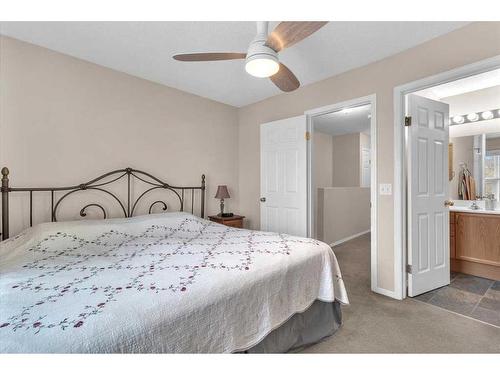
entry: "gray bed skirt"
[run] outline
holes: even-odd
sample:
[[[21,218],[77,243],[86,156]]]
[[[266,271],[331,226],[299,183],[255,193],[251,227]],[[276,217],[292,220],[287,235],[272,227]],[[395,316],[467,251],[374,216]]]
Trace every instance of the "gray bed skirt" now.
[[[296,350],[315,343],[335,333],[340,327],[342,323],[342,317],[340,304],[338,301],[332,302],[324,302],[316,300],[307,310],[301,313],[296,313],[282,325],[269,333],[261,342],[244,352],[245,353],[283,353]]]

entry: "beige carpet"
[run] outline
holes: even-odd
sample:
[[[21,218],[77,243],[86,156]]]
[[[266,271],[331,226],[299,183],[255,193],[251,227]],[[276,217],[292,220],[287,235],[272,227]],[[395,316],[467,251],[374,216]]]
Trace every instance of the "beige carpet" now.
[[[303,353],[461,353],[466,352],[473,353],[500,352],[500,328],[495,327],[410,298],[400,301],[370,292],[370,245],[369,234],[350,241],[334,248],[344,279],[351,305],[343,307],[343,325],[337,333],[321,342],[305,349]]]

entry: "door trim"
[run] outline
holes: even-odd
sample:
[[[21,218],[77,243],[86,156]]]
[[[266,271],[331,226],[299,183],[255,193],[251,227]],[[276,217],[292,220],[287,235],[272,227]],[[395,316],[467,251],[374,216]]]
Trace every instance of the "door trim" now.
[[[370,134],[371,152],[371,166],[370,197],[372,206],[370,212],[371,250],[371,290],[378,293],[390,296],[392,292],[378,286],[377,265],[377,243],[378,236],[377,213],[378,188],[377,183],[377,124],[376,117],[377,113],[376,100],[376,94],[372,94],[367,96],[357,98],[305,111],[307,122],[307,130],[311,135],[310,139],[312,140],[314,136],[314,130],[312,124],[314,117],[346,108],[370,104],[371,108]],[[313,152],[313,142],[309,141],[307,147],[307,195],[308,199],[307,218],[308,236],[311,237],[314,232],[315,226],[315,216],[313,211],[315,200],[315,194],[312,194],[313,188],[313,178],[314,174],[312,158]]]
[[[394,254],[394,265],[395,285],[394,298],[403,299],[407,297],[407,276],[406,272],[407,254],[407,217],[406,206],[407,196],[406,185],[407,181],[406,168],[405,136],[404,127],[404,119],[406,107],[405,98],[406,95],[423,89],[453,81],[500,68],[500,54],[493,57],[447,71],[395,87],[393,91],[394,145]]]

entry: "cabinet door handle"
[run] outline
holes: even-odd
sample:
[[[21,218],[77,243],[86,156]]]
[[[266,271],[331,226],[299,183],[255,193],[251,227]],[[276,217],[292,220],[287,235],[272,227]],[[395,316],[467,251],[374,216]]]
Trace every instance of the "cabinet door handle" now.
[[[260,200],[260,202],[266,202],[266,198],[265,197],[261,197]]]

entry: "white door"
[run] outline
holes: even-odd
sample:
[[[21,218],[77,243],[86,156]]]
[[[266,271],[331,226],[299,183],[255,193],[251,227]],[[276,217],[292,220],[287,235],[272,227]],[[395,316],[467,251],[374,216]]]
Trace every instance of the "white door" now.
[[[446,202],[449,198],[448,172],[449,108],[447,104],[414,95],[408,95],[408,113],[411,118],[411,124],[408,128],[408,261],[410,266],[408,280],[408,295],[412,297],[448,284],[450,283],[449,224],[449,210]]]
[[[261,125],[260,139],[261,143],[261,195],[260,199],[261,213],[261,230],[277,232],[306,237],[307,235],[307,163],[306,116],[299,116],[291,118],[267,123]]]
[[[370,187],[371,183],[371,154],[370,149],[366,148],[362,148],[361,161],[361,187]]]

